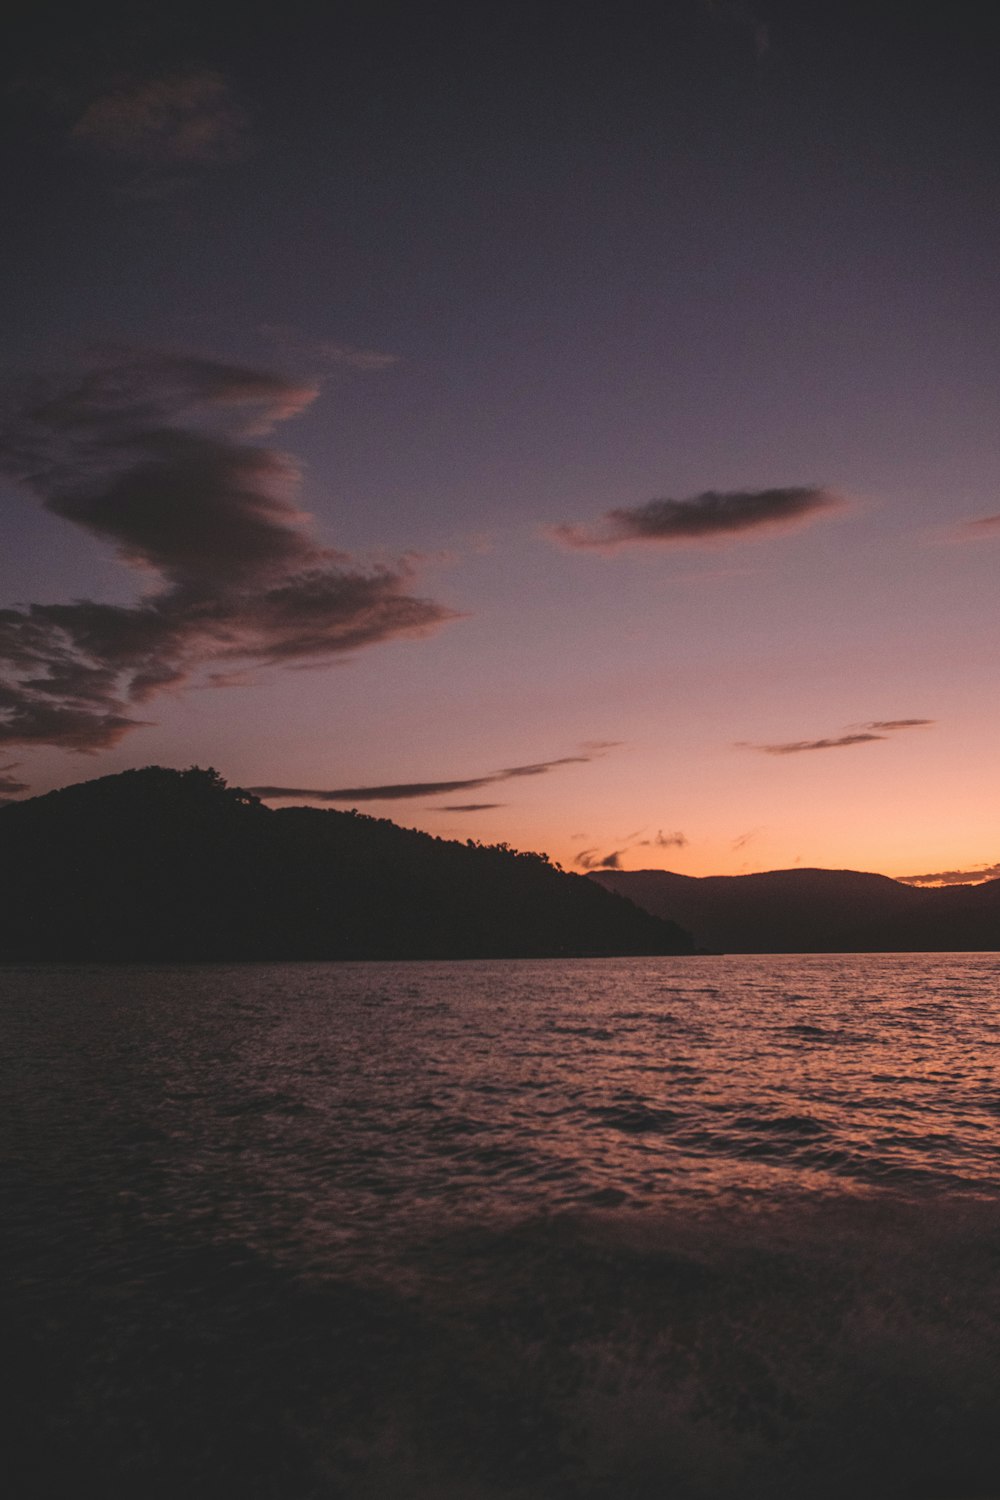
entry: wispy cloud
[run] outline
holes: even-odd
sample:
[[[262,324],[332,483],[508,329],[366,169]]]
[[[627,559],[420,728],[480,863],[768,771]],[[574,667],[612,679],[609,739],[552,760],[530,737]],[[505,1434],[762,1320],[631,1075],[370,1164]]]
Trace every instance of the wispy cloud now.
[[[289,456],[257,439],[313,401],[316,388],[274,374],[193,356],[105,350],[75,379],[32,382],[7,394],[0,407],[0,470],[36,497],[47,511],[113,545],[122,561],[143,575],[143,593],[133,606],[80,601],[0,609],[0,744],[51,745],[83,751],[104,749],[147,720],[135,716],[135,707],[213,667],[223,675],[251,666],[322,665],[365,646],[426,634],[456,615],[442,605],[411,595],[414,560],[362,570],[349,556],[319,543],[294,501],[300,472]]]
[[[70,129],[70,142],[80,153],[127,167],[129,191],[138,196],[158,196],[196,172],[231,164],[244,156],[248,141],[248,121],[225,76],[208,67],[192,67],[153,76],[125,80],[91,100]]]
[[[18,763],[11,763],[0,767],[0,806],[15,799],[22,794],[30,790],[29,784],[21,781],[10,774],[12,772],[18,769]]]
[[[580,853],[576,856],[575,863],[585,870],[602,869],[619,869],[621,857],[628,851],[624,850],[614,851],[601,855],[597,849],[591,849]]]
[[[893,720],[872,721],[860,727],[868,730],[892,732],[913,727],[928,727],[934,724],[934,720],[922,718],[906,718]]]
[[[318,343],[318,353],[328,362],[364,372],[376,371],[392,367],[400,362],[400,355],[356,347],[352,345],[323,340]]]
[[[769,755],[781,756],[811,751],[841,748],[885,740],[892,733],[903,729],[933,725],[935,720],[912,718],[869,722],[838,736],[788,742],[766,743],[737,742],[736,748],[756,750]]]
[[[664,834],[661,829],[654,838],[641,840],[637,847],[680,848],[688,847],[690,841],[685,834],[679,831]]]
[[[740,748],[756,749],[770,755],[789,755],[803,752],[848,747],[885,739],[885,735],[870,733],[857,733],[819,739],[769,744],[741,744]]]
[[[791,530],[823,515],[843,509],[848,502],[836,493],[820,487],[791,487],[757,491],[705,492],[689,499],[654,499],[636,507],[611,509],[591,525],[563,524],[546,528],[553,539],[567,547],[612,552],[633,544],[673,545]]]
[[[689,841],[686,835],[679,831],[666,833],[660,829],[653,838],[638,839],[637,833],[624,838],[624,847],[603,854],[595,847],[583,851],[575,857],[575,863],[583,869],[620,869],[622,859],[635,848],[685,848],[689,846]],[[585,835],[576,835],[573,837],[585,837]]]
[[[969,541],[979,539],[1000,536],[1000,514],[994,514],[985,517],[969,520],[958,524],[951,533],[952,539]]]
[[[431,810],[461,813],[471,813],[497,809],[507,805],[500,803],[469,803],[467,804],[446,804]]]
[[[549,761],[506,768],[477,777],[458,780],[371,785],[328,789],[257,786],[249,788],[256,796],[269,800],[302,799],[312,801],[339,803],[406,800],[473,790],[516,779],[544,775],[563,766],[588,763],[595,757],[591,753],[557,758]],[[465,807],[451,807],[451,811],[474,811],[501,804],[470,805]]]
[[[1000,878],[1000,863],[989,865],[985,864],[964,870],[954,870],[918,875],[895,877],[902,883],[918,886],[959,885],[977,884],[990,880]]]
[[[363,373],[372,373],[391,368],[401,363],[401,356],[395,353],[361,347],[335,339],[311,337],[288,325],[264,323],[258,326],[259,333],[272,342],[286,358],[292,359],[299,365],[335,366]]]
[[[741,852],[762,830],[758,827],[749,830],[733,839],[731,846],[732,852]]]

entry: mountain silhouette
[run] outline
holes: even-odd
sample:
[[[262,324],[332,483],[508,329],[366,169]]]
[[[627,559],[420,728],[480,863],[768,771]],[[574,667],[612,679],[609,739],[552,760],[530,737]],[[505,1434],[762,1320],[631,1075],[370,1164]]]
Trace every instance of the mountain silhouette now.
[[[1000,879],[973,886],[917,888],[877,874],[819,869],[796,869],[737,876],[691,877],[661,870],[592,872],[589,878],[606,890],[626,896],[652,914],[679,923],[691,932],[698,947],[727,952],[909,951],[992,951],[1000,948]]]
[[[689,935],[581,876],[563,873],[542,855],[441,839],[354,812],[324,811],[301,807],[272,810],[246,791],[228,787],[215,770],[145,767],[0,807],[0,960],[136,960],[533,957],[680,953],[692,951]]]

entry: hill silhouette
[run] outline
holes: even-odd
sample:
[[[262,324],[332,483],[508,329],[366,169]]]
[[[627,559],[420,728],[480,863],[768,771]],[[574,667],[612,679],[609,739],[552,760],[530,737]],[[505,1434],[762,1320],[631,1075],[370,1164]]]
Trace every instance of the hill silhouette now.
[[[354,812],[267,808],[249,792],[229,787],[215,770],[147,768],[110,776],[0,807],[0,960],[139,960],[523,957],[679,953],[692,951],[688,935],[580,876],[562,873],[542,855],[445,840]]]
[[[1000,949],[1000,879],[973,886],[918,888],[872,873],[815,869],[794,869],[746,875],[695,878],[661,870],[592,872],[590,878],[605,889],[626,896],[651,913],[679,923],[691,932],[697,945],[714,951],[737,952],[909,951],[992,951]]]

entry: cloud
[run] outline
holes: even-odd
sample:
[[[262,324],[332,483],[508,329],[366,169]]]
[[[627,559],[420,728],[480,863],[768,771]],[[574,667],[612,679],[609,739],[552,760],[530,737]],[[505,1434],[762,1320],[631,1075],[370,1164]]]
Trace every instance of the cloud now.
[[[918,875],[895,877],[899,882],[916,886],[929,885],[958,885],[977,884],[989,880],[1000,878],[1000,863],[977,866],[967,870],[956,870]]]
[[[324,340],[319,342],[317,350],[321,357],[330,362],[363,372],[377,371],[392,367],[400,362],[400,356],[395,354],[359,348],[348,344],[342,344]]]
[[[470,803],[466,804],[449,804],[429,810],[465,813],[497,809],[505,806],[507,804],[495,803]]]
[[[0,766],[0,806],[11,801],[21,794],[30,790],[30,786],[9,774],[18,768],[18,762]]]
[[[853,731],[838,736],[807,740],[769,744],[757,744],[738,741],[737,748],[754,749],[770,755],[788,755],[808,751],[841,748],[884,740],[890,733],[909,728],[934,725],[935,721],[930,719],[912,718],[882,721],[873,721],[860,725]]]
[[[566,524],[546,528],[550,536],[564,546],[610,552],[631,544],[676,545],[738,535],[790,530],[818,516],[844,508],[847,500],[827,489],[812,487],[795,487],[759,491],[705,492],[689,499],[654,499],[636,507],[611,509],[590,526]]]
[[[288,325],[264,323],[258,326],[259,333],[273,341],[286,357],[292,357],[299,363],[315,362],[342,367],[364,373],[377,372],[401,364],[401,356],[394,353],[363,348],[341,341],[306,336]]]
[[[659,829],[655,837],[637,840],[637,834],[625,836],[623,840],[624,847],[602,855],[595,847],[582,851],[575,859],[575,863],[585,870],[600,869],[621,869],[621,859],[633,849],[640,848],[688,848],[689,841],[686,835],[679,831],[666,833]],[[587,835],[573,835],[574,838],[585,838]]]
[[[313,801],[342,803],[366,801],[405,800],[477,789],[514,779],[542,775],[564,765],[588,763],[593,757],[589,755],[576,755],[528,765],[507,768],[481,777],[459,780],[375,785],[334,789],[315,789],[263,786],[249,788],[256,796],[269,800],[306,799]],[[453,807],[453,811],[480,810],[470,805],[466,808]],[[502,804],[482,804],[483,808]]]
[[[246,152],[248,121],[222,74],[205,67],[193,67],[149,77],[129,80],[92,100],[70,129],[70,143],[84,154],[141,169],[141,175],[131,186],[155,191],[178,180],[176,174],[233,163]]]
[[[972,520],[959,524],[953,534],[957,540],[972,540],[986,536],[993,536],[1000,535],[1000,513]]]
[[[325,664],[361,647],[428,633],[456,615],[441,605],[412,595],[414,560],[364,569],[316,540],[295,500],[300,471],[287,455],[256,440],[314,400],[315,388],[269,373],[191,356],[139,353],[108,349],[75,379],[36,382],[8,394],[0,407],[0,472],[18,482],[52,514],[111,544],[123,562],[143,576],[143,593],[131,606],[85,600],[0,609],[0,744],[52,745],[84,751],[105,749],[148,720],[135,716],[135,707],[213,667],[225,676],[255,666]]]
[[[762,830],[759,826],[750,830],[736,837],[731,844],[731,848],[733,852],[738,852],[745,848]]]
[[[873,731],[886,731],[890,732],[913,727],[927,727],[935,724],[934,720],[922,718],[911,718],[883,721],[872,721],[860,727]]]
[[[770,755],[786,755],[809,751],[848,747],[885,739],[886,735],[871,733],[857,733],[828,738],[771,744],[741,744],[740,748],[756,749]]]
[[[614,851],[602,856],[595,848],[576,855],[575,863],[586,870],[599,869],[619,869],[622,855],[627,851],[623,850]]]
[[[666,834],[660,829],[653,839],[646,839],[641,841],[639,847],[680,848],[688,847],[689,841],[686,835],[678,831]]]

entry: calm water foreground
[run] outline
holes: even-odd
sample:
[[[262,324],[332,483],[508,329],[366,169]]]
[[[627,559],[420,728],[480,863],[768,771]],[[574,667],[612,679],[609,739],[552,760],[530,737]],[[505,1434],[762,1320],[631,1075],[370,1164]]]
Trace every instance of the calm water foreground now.
[[[267,1497],[271,1500],[804,1500],[977,1500],[1000,1492],[1000,956],[983,954],[662,959],[493,963],[0,969],[0,1065],[2,1069],[4,1462],[11,1496]]]

